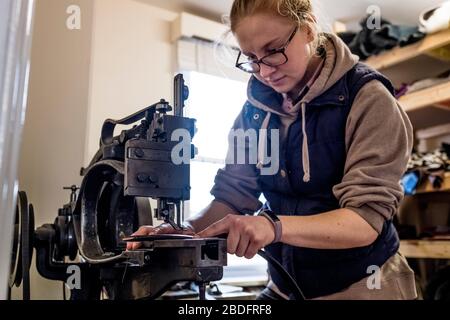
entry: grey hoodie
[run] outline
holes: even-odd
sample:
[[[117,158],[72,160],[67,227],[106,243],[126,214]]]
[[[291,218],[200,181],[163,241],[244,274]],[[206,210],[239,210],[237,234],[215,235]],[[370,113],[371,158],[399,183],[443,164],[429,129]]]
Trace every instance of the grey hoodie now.
[[[351,209],[365,219],[377,232],[381,232],[384,221],[391,218],[396,213],[403,194],[400,180],[405,171],[413,145],[412,126],[407,116],[397,101],[380,81],[372,80],[362,87],[355,97],[346,125],[345,141],[347,154],[344,176],[341,182],[332,189],[341,207]],[[261,129],[267,128],[271,115],[275,114],[279,116],[281,121],[280,129],[282,139],[289,127],[302,111],[303,142],[301,147],[304,172],[304,181],[308,182],[310,178],[308,142],[308,137],[305,130],[305,109],[307,104],[328,90],[358,63],[358,57],[352,54],[340,38],[332,34],[325,34],[327,39],[325,44],[326,56],[322,70],[303,98],[297,103],[288,115],[278,106],[268,106],[252,95],[252,87],[257,79],[253,78],[249,81],[248,92],[248,101],[254,106],[268,113]],[[238,213],[250,214],[260,208],[261,204],[258,200],[261,191],[258,184],[258,168],[250,165],[227,165],[216,175],[215,184],[211,192],[217,201],[223,202]],[[258,149],[258,161],[261,162],[266,141],[260,138]],[[233,129],[242,128],[243,116],[241,112],[234,125]],[[300,92],[305,88],[299,88]]]

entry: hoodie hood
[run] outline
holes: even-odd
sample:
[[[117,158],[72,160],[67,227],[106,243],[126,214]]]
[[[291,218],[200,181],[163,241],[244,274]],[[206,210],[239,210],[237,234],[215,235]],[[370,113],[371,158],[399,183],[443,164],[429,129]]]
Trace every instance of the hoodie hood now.
[[[298,95],[306,89],[308,91],[293,108],[289,114],[285,113],[282,108],[284,97],[260,81],[254,76],[250,79],[247,92],[248,96],[248,101],[254,106],[268,113],[261,127],[262,133],[258,148],[258,168],[263,168],[266,144],[266,133],[270,120],[271,114],[276,114],[280,116],[282,126],[286,129],[295,121],[301,110],[302,118],[303,139],[302,152],[302,159],[304,171],[304,182],[310,182],[310,174],[308,140],[306,129],[306,110],[307,104],[323,94],[335,84],[350,70],[359,62],[359,57],[352,54],[350,50],[347,46],[337,35],[329,33],[324,33],[325,41],[324,45],[325,53],[323,68],[315,81],[307,88],[306,87],[298,88]]]
[[[359,57],[353,54],[347,46],[337,35],[329,33],[322,33],[326,40],[324,44],[325,52],[325,59],[323,68],[316,80],[309,89],[308,93],[295,105],[298,106],[303,102],[308,103],[324,93],[329,89],[359,62]],[[249,82],[247,91],[249,103],[262,110],[276,114],[282,117],[290,116],[282,111],[281,104],[283,101],[283,96],[275,91],[271,88],[258,80],[256,77],[252,76]],[[299,88],[299,94],[305,88]]]

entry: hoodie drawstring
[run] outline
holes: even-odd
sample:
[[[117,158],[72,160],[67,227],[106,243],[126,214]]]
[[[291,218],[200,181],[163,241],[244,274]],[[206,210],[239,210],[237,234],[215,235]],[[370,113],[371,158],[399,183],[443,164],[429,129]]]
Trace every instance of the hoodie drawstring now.
[[[267,112],[267,114],[263,122],[260,131],[260,135],[259,133],[260,138],[258,142],[258,160],[257,167],[258,169],[262,169],[265,163],[264,163],[267,144],[267,128],[268,128],[271,116],[271,112]]]
[[[303,181],[306,183],[310,182],[310,164],[308,144],[308,139],[306,131],[306,104],[304,101],[301,105],[302,119],[302,131],[303,135],[302,154],[303,169],[304,173]],[[258,143],[258,159],[257,168],[262,169],[265,163],[264,162],[267,144],[267,130],[271,117],[271,112],[267,112],[267,114],[261,126],[260,132],[259,136],[260,136]]]
[[[306,131],[306,104],[304,101],[301,106],[302,116],[302,129],[303,135],[302,156],[303,168],[304,174],[303,181],[306,183],[310,181],[310,163],[308,145],[308,139]]]

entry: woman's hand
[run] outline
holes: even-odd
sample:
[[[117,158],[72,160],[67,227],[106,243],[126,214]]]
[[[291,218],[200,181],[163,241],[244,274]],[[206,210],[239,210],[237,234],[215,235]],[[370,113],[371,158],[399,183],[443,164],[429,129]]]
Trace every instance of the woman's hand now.
[[[142,226],[134,233],[130,236],[142,236],[162,234],[177,234],[194,235],[195,233],[191,226],[185,226],[185,230],[175,230],[169,223],[164,223],[157,227],[151,226]],[[141,242],[127,242],[127,250],[136,250],[141,246]]]
[[[235,254],[239,257],[243,257],[250,259],[254,257],[260,249],[273,242],[275,238],[275,231],[273,226],[267,218],[260,216],[244,216],[231,214],[213,224],[197,234],[198,237],[205,238],[217,236],[223,234],[227,234],[227,251],[231,254]]]

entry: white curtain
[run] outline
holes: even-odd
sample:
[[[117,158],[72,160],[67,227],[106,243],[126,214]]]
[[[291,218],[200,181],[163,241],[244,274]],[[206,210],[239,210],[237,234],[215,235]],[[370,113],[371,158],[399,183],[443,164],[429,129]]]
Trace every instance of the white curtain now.
[[[179,72],[188,71],[194,71],[208,74],[233,80],[247,82],[250,76],[250,75],[236,68],[235,65],[236,59],[239,52],[236,48],[227,47],[204,40],[189,38],[184,38],[177,41],[176,45],[177,59],[177,68]]]

